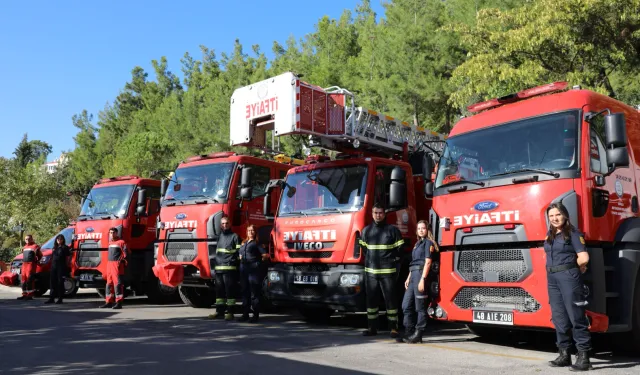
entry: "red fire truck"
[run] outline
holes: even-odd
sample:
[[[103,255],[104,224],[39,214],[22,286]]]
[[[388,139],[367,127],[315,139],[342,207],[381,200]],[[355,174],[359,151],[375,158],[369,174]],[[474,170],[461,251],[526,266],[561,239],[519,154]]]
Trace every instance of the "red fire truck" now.
[[[635,161],[640,145],[640,115],[637,110],[611,98],[577,87],[567,90],[567,82],[557,82],[470,106],[469,111],[479,113],[458,122],[447,139],[434,181],[427,181],[426,193],[434,197],[430,217],[433,232],[441,251],[440,274],[440,302],[428,312],[436,318],[467,323],[472,331],[481,334],[491,333],[497,327],[546,329],[553,328],[549,303],[543,245],[549,226],[545,211],[551,202],[562,202],[569,210],[572,224],[584,233],[591,261],[586,274],[587,313],[592,332],[628,333],[636,348],[640,349],[640,226],[638,199],[639,164]]]
[[[100,179],[83,201],[80,214],[77,220],[73,246],[75,250],[72,272],[81,288],[96,288],[99,294],[104,295],[106,276],[109,235],[109,228],[116,227],[120,237],[125,240],[129,248],[129,257],[125,274],[125,285],[128,290],[140,295],[146,295],[154,303],[168,302],[177,299],[177,290],[161,284],[152,271],[154,263],[154,244],[156,237],[156,222],[159,212],[160,187],[161,183],[159,180],[143,178],[133,175]]]
[[[399,228],[406,240],[405,255],[409,253],[415,240],[416,219],[427,217],[430,203],[424,196],[424,176],[431,176],[433,162],[420,146],[445,137],[365,108],[355,106],[355,98],[349,91],[336,87],[324,89],[302,82],[294,73],[286,73],[234,91],[231,101],[231,145],[262,147],[269,134],[278,137],[288,135],[308,137],[307,146],[339,152],[333,160],[323,155],[309,156],[305,165],[290,169],[285,177],[270,182],[267,192],[274,187],[282,187],[282,192],[275,216],[271,212],[271,205],[265,204],[264,214],[274,220],[270,249],[273,264],[268,273],[268,298],[273,305],[295,305],[308,319],[326,318],[335,311],[365,311],[364,260],[359,244],[359,237],[364,227],[372,221],[371,212],[374,202],[382,202],[387,208],[387,221]],[[409,262],[405,258],[400,277],[406,277]]]
[[[215,299],[213,269],[213,262],[216,251],[217,239],[221,231],[220,221],[224,214],[231,219],[233,231],[244,239],[248,223],[256,226],[259,241],[267,245],[272,225],[262,215],[263,200],[277,200],[276,196],[266,196],[266,189],[270,180],[283,177],[291,166],[280,162],[229,152],[220,152],[190,157],[179,165],[173,175],[163,181],[162,206],[156,227],[158,232],[158,240],[155,251],[156,265],[153,270],[165,284],[179,287],[180,296],[187,305],[198,308],[211,307]],[[242,199],[240,191],[245,192]]]

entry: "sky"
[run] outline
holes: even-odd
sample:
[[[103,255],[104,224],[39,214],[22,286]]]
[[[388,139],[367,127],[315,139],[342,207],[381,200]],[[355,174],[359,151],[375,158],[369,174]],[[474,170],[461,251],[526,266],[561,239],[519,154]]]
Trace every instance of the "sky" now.
[[[29,138],[47,141],[53,148],[49,162],[62,153],[73,149],[76,130],[71,117],[85,109],[97,119],[98,112],[114,100],[131,76],[131,69],[141,65],[153,79],[151,60],[167,56],[170,71],[181,77],[180,60],[187,51],[197,59],[201,58],[199,46],[204,45],[215,51],[218,57],[224,52],[231,53],[235,38],[239,39],[248,54],[252,45],[258,44],[270,59],[273,41],[283,43],[292,35],[298,39],[314,31],[318,20],[325,15],[337,19],[345,9],[354,10],[360,0],[331,0],[315,1],[293,0],[255,0],[233,1],[224,0],[176,1],[68,1],[0,2],[0,72],[3,76],[0,92],[0,157],[9,157],[26,132]],[[372,0],[371,5],[379,16],[383,14],[382,0]]]

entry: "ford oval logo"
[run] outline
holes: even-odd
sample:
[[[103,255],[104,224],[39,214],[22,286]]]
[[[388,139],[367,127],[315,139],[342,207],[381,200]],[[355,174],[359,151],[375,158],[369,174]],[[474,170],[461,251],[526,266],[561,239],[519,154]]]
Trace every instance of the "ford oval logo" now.
[[[497,208],[498,207],[498,203],[491,201],[483,201],[475,204],[473,207],[476,211],[479,211],[484,212],[493,210]]]
[[[94,228],[92,227],[87,227],[86,230],[86,232],[90,233],[94,231]]]
[[[176,215],[176,219],[178,220],[182,220],[186,218],[188,216],[184,213],[179,213]]]

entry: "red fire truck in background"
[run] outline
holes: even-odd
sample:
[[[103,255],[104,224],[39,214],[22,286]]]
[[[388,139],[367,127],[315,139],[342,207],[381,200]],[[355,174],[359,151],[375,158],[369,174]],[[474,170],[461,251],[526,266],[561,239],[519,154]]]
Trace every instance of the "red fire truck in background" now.
[[[553,329],[548,296],[543,242],[549,227],[545,209],[553,202],[562,202],[569,210],[572,224],[584,233],[590,257],[589,267],[586,273],[587,314],[592,332],[627,333],[636,349],[640,350],[640,226],[638,196],[639,164],[635,161],[640,153],[640,115],[637,110],[616,100],[578,87],[568,90],[566,82],[558,82],[470,106],[468,111],[481,113],[461,120],[454,126],[440,159],[435,180],[427,182],[426,193],[433,196],[433,205],[430,215],[433,233],[440,247],[440,302],[428,312],[438,319],[467,323],[474,333],[483,334],[495,332],[495,327]]]
[[[355,98],[349,91],[336,87],[324,89],[302,82],[294,73],[287,73],[235,90],[231,100],[231,144],[263,148],[269,133],[273,136],[298,135],[308,136],[307,146],[339,152],[333,160],[323,155],[309,156],[305,165],[290,169],[286,176],[270,182],[267,191],[269,197],[273,196],[271,188],[282,187],[276,214],[271,214],[272,199],[266,199],[264,214],[274,220],[270,249],[273,264],[268,273],[268,297],[272,304],[297,306],[306,318],[324,318],[336,311],[365,311],[364,258],[360,250],[359,237],[364,227],[372,221],[371,212],[374,202],[382,202],[387,208],[387,221],[400,229],[406,242],[404,255],[410,254],[415,238],[416,220],[427,217],[430,205],[424,194],[424,176],[431,178],[433,163],[422,145],[445,139],[442,135],[399,121],[394,118],[354,105]],[[408,270],[408,259],[404,259],[399,278],[406,277]],[[437,290],[437,280],[432,283]],[[397,288],[403,289],[401,281]]]
[[[221,232],[220,221],[224,214],[230,217],[233,231],[244,239],[248,223],[256,226],[259,240],[267,247],[272,225],[262,214],[263,200],[276,202],[277,196],[266,196],[266,189],[270,180],[284,177],[294,160],[277,158],[280,162],[228,152],[220,152],[188,158],[178,166],[174,174],[162,182],[162,206],[156,227],[158,240],[155,251],[156,265],[153,270],[165,284],[178,287],[183,302],[192,307],[201,308],[211,307],[215,299],[213,265],[218,237]]]
[[[109,236],[109,229],[113,227],[117,228],[119,235],[129,246],[129,255],[125,276],[125,286],[136,294],[145,295],[154,303],[170,302],[177,299],[177,290],[161,284],[152,271],[154,263],[154,243],[156,239],[156,222],[159,212],[160,180],[142,178],[132,175],[100,179],[81,203],[81,211],[77,221],[73,247],[75,251],[72,272],[81,288],[95,288],[103,297],[106,284],[106,276]]]

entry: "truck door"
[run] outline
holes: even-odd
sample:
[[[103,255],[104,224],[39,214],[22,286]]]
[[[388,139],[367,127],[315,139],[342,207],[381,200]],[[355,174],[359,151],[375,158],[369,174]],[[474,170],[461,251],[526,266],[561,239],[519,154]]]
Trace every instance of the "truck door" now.
[[[277,178],[275,170],[272,172],[272,168],[254,163],[244,163],[245,166],[251,168],[252,180],[252,199],[248,201],[243,201],[243,209],[235,211],[233,219],[234,231],[242,238],[246,237],[246,226],[251,223],[257,227],[259,239],[261,243],[268,243],[270,230],[260,230],[266,226],[270,226],[270,224],[265,218],[263,214],[263,202],[266,191],[266,187],[271,178]],[[240,200],[240,178],[237,178],[238,184],[236,188],[236,199]]]

